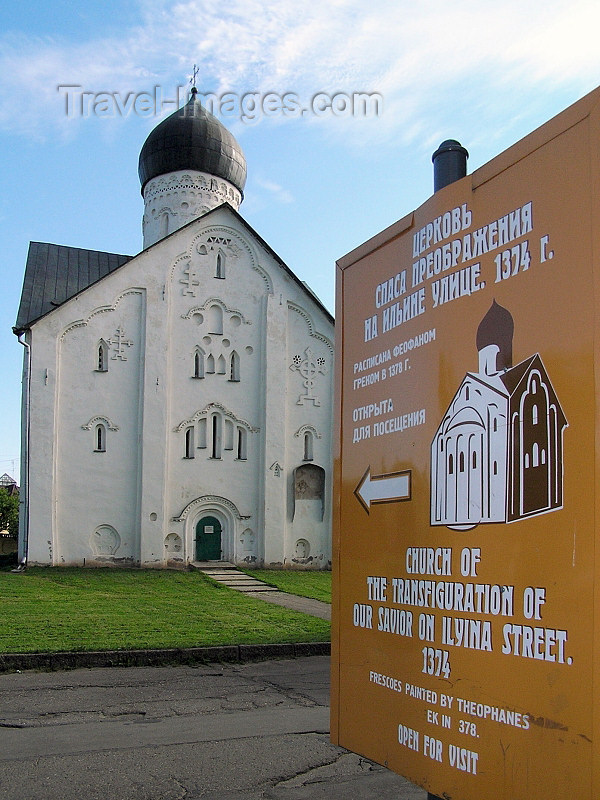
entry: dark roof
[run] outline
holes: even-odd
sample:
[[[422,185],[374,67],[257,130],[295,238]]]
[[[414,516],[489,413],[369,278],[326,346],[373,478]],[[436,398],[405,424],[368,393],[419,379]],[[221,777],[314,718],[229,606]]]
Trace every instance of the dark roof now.
[[[500,375],[501,380],[506,387],[510,396],[514,395],[522,382],[528,377],[532,369],[535,368],[542,374],[544,381],[549,388],[550,396],[550,403],[556,407],[557,418],[561,427],[568,423],[553,386],[540,356],[537,352],[506,372]]]
[[[480,351],[487,346],[493,344],[499,348],[496,358],[496,365],[499,370],[512,367],[512,343],[514,331],[514,319],[508,310],[498,304],[495,299],[490,308],[478,326],[476,340],[477,351]]]
[[[234,136],[224,127],[220,121],[206,110],[194,94],[188,103],[159,124],[149,135],[140,152],[138,172],[143,191],[147,182],[157,176],[181,170],[193,170],[210,174],[225,179],[231,183],[243,194],[247,170],[245,157]]]
[[[530,369],[536,359],[541,362],[540,358],[538,354],[534,354],[508,370],[499,376],[508,391],[509,395],[512,395],[523,378],[528,375]]]
[[[39,242],[31,242],[29,249],[20,304],[15,327],[15,333],[25,329],[41,317],[130,260],[132,256],[122,255]]]

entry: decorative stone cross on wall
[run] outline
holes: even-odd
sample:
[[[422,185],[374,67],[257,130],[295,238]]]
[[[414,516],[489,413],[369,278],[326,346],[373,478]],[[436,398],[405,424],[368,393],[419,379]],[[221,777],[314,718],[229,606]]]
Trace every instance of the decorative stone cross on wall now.
[[[188,268],[183,270],[183,274],[188,276],[178,281],[186,287],[182,289],[182,295],[190,295],[196,298],[196,287],[200,285],[198,273],[191,265]]]
[[[320,357],[316,357],[310,348],[305,349],[303,358],[299,355],[295,355],[290,369],[298,371],[304,379],[303,384],[306,390],[305,394],[300,395],[297,401],[297,405],[303,405],[305,401],[312,400],[315,406],[320,406],[320,399],[313,392],[317,374],[326,374],[325,358]]]
[[[122,327],[118,327],[113,337],[107,341],[109,345],[114,346],[115,350],[114,354],[111,356],[111,360],[119,360],[126,361],[127,359],[124,348],[133,346],[133,342],[125,338],[125,334]]]

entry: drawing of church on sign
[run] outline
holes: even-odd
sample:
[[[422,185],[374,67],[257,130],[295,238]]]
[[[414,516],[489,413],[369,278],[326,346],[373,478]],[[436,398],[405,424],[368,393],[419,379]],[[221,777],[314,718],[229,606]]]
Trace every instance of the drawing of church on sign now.
[[[436,432],[431,445],[431,525],[442,525],[463,531],[482,523],[509,522],[560,509],[563,502],[563,473],[562,450],[563,432],[568,423],[539,354],[530,356],[515,366],[512,365],[513,318],[509,312],[494,301],[478,328],[476,342],[479,355],[479,370],[465,375]]]

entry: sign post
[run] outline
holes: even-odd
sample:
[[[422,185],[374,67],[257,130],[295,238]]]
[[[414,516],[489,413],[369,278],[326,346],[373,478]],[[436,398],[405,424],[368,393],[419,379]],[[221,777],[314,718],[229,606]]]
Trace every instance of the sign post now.
[[[425,204],[339,261],[337,273],[337,383],[338,389],[332,664],[332,740],[403,775],[435,796],[463,800],[538,800],[566,796],[594,800],[600,796],[598,634],[594,611],[600,607],[596,530],[600,501],[600,429],[597,376],[600,372],[600,90],[595,91],[481,168],[435,193]]]

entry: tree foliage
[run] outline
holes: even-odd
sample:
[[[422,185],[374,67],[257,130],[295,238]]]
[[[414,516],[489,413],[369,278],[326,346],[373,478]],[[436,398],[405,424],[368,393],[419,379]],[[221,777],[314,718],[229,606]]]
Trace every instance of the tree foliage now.
[[[0,487],[0,530],[7,530],[12,535],[16,537],[18,533],[19,515],[19,497],[17,493],[12,495],[5,489]]]

